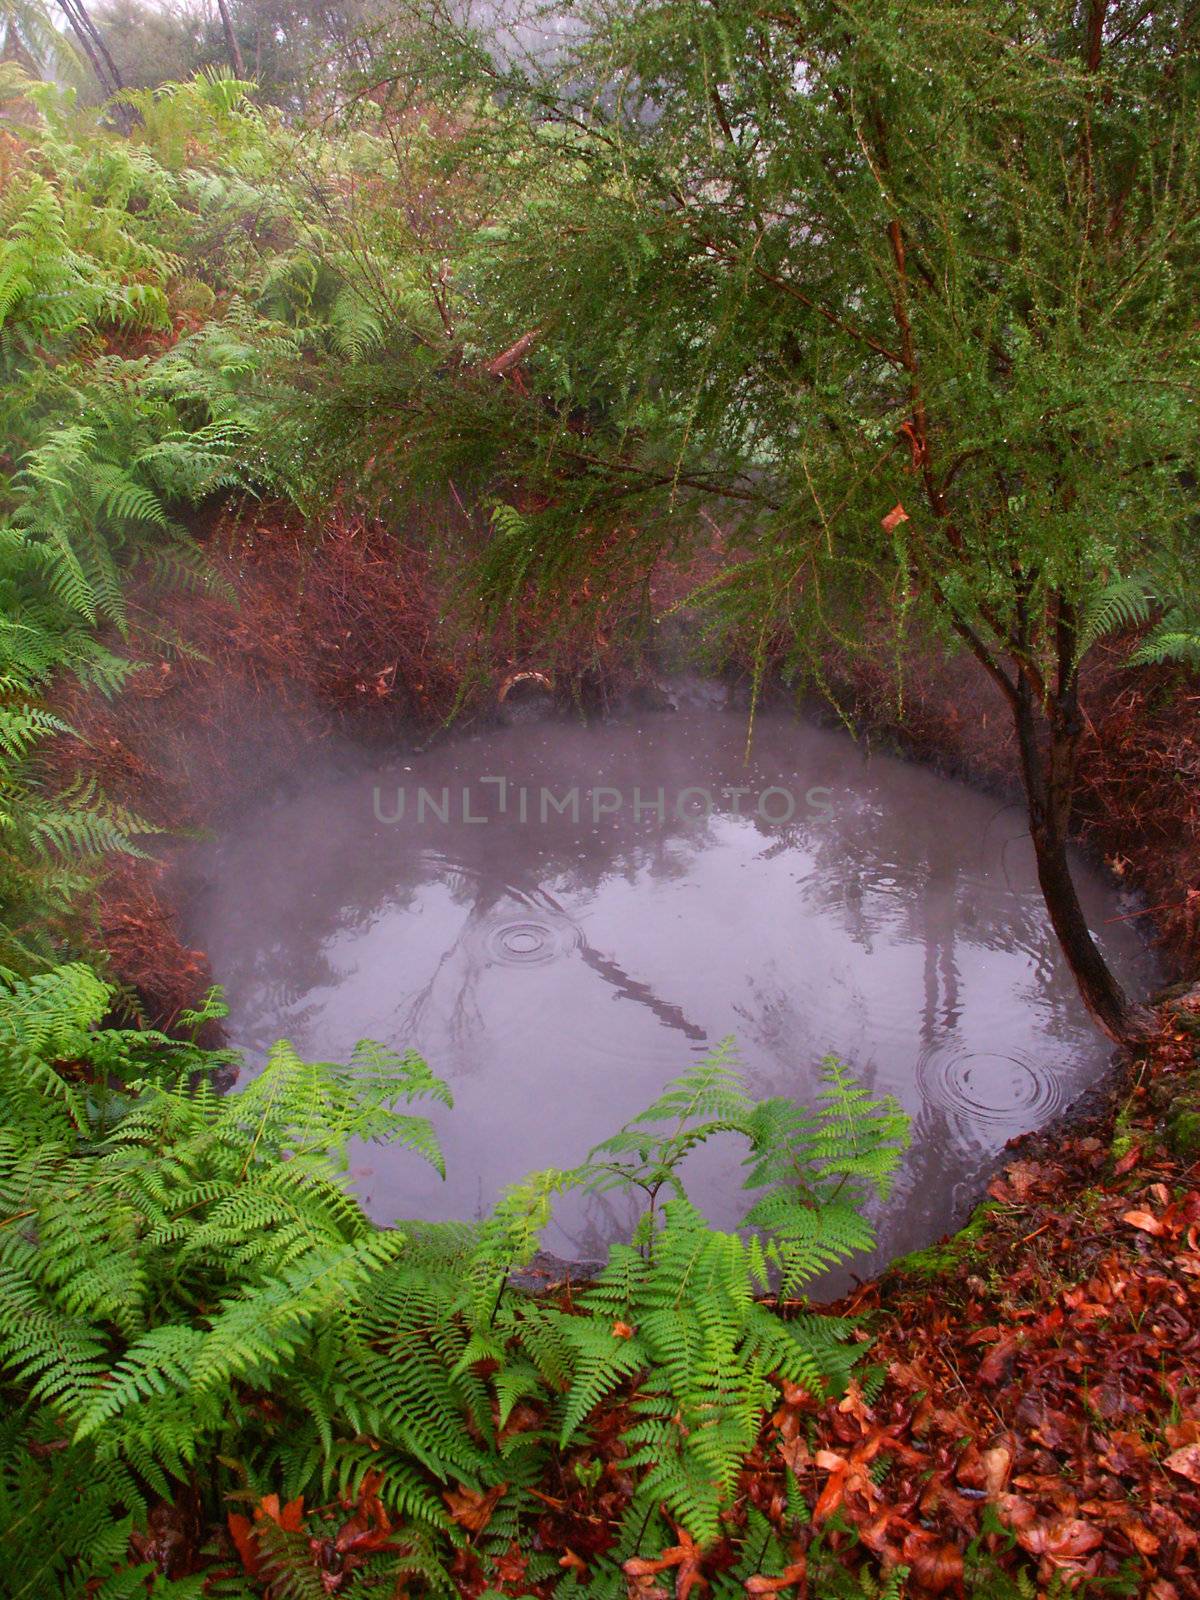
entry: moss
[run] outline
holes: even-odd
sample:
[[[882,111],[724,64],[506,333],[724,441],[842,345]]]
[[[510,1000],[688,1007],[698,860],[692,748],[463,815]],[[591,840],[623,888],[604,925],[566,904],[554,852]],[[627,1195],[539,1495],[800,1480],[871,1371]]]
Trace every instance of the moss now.
[[[967,1223],[957,1233],[934,1245],[896,1259],[885,1269],[888,1275],[899,1275],[924,1279],[932,1279],[960,1270],[966,1262],[979,1253],[978,1243],[989,1225],[991,1214],[996,1208],[995,1201],[985,1200],[976,1207]]]
[[[1181,1107],[1169,1118],[1166,1128],[1166,1142],[1173,1154],[1180,1158],[1200,1157],[1200,1107],[1191,1105]]]
[[[1152,1097],[1152,1101],[1163,1120],[1163,1134],[1167,1148],[1179,1159],[1190,1159],[1200,1155],[1200,1072],[1193,1071],[1185,1076],[1166,1081],[1158,1086],[1158,1093]]]
[[[1124,1129],[1120,1129],[1115,1133],[1111,1143],[1110,1152],[1111,1162],[1114,1166],[1119,1163],[1134,1145],[1139,1142],[1132,1134]]]

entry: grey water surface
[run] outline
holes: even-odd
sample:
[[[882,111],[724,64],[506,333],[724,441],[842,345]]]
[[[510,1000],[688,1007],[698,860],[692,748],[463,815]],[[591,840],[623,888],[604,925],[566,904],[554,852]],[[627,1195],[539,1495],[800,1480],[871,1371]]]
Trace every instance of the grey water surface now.
[[[445,1182],[408,1152],[369,1145],[355,1152],[353,1182],[378,1220],[480,1216],[508,1183],[541,1166],[570,1167],[726,1035],[734,1035],[750,1093],[811,1098],[824,1054],[840,1055],[873,1091],[891,1091],[913,1117],[913,1143],[891,1201],[878,1212],[879,1261],[934,1239],[956,1223],[1007,1139],[1048,1122],[1103,1073],[1111,1048],[1088,1020],[1046,920],[1021,810],[785,713],[759,714],[746,760],[747,719],[704,685],[679,709],[585,725],[544,719],[450,740],[426,753],[311,774],[196,853],[188,935],[208,950],[231,1009],[229,1032],[253,1073],[282,1036],[313,1059],[343,1059],[362,1035],[421,1052],[452,1087],[456,1107],[432,1112],[448,1160]],[[1120,893],[1082,861],[1077,876],[1092,928],[1123,979],[1137,991],[1153,982],[1154,966]],[[559,1205],[545,1244],[562,1256],[590,1258],[628,1231],[633,1211],[619,1197],[570,1194]],[[689,1193],[717,1226],[734,1226],[747,1208],[737,1145],[729,1139],[690,1158]]]

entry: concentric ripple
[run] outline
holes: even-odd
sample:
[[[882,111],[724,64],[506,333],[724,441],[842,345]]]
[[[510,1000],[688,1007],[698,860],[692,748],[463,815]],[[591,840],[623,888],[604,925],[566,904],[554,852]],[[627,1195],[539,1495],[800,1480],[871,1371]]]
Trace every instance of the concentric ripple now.
[[[484,937],[484,946],[490,960],[509,966],[537,966],[553,962],[576,947],[578,940],[577,932],[569,922],[525,918],[501,923],[489,928]]]
[[[1061,1109],[1063,1101],[1062,1084],[1046,1063],[1000,1052],[972,1052],[960,1046],[942,1045],[925,1052],[918,1064],[918,1081],[925,1101],[977,1123],[1008,1123],[1031,1129],[1046,1122]]]

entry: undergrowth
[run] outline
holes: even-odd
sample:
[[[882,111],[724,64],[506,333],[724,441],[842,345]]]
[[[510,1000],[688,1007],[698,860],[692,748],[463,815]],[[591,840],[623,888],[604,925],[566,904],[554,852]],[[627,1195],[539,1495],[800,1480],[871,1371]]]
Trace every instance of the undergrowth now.
[[[507,1192],[482,1224],[371,1223],[349,1190],[347,1148],[352,1139],[389,1141],[441,1171],[437,1137],[412,1103],[451,1097],[420,1059],[361,1042],[347,1066],[303,1062],[285,1042],[239,1093],[220,1092],[228,1055],[151,1032],[100,1028],[111,993],[78,963],[6,984],[1,1012],[4,1131],[0,1141],[0,1349],[9,1404],[0,1469],[5,1561],[12,1595],[138,1594],[155,1569],[126,1561],[128,1541],[161,1504],[195,1492],[212,1527],[227,1526],[241,1558],[221,1539],[205,1550],[206,1593],[238,1594],[263,1577],[276,1595],[338,1592],[393,1593],[400,1573],[444,1590],[465,1551],[494,1585],[510,1547],[537,1523],[554,1460],[585,1481],[598,1408],[618,1406],[622,1511],[586,1566],[594,1593],[624,1593],[623,1562],[685,1535],[703,1549],[727,1536],[741,1466],[787,1384],[817,1397],[843,1391],[861,1351],[848,1322],[791,1305],[783,1316],[763,1302],[771,1289],[794,1297],[815,1274],[872,1242],[859,1208],[870,1192],[884,1194],[906,1138],[906,1120],[892,1103],[870,1100],[831,1059],[816,1110],[745,1097],[728,1044],[669,1085],[658,1101],[575,1170],[539,1172]],[[631,1244],[615,1246],[597,1280],[572,1299],[518,1293],[508,1278],[533,1257],[555,1195],[573,1187],[634,1182],[619,1169],[631,1157],[664,1203],[648,1206]],[[684,1155],[719,1132],[745,1141],[751,1205],[743,1232],[714,1230],[686,1197]],[[562,1577],[559,1550],[532,1557],[529,1581]],[[201,1593],[188,1575],[153,1592]],[[219,1006],[183,1019],[193,1035]],[[39,1535],[20,1536],[34,1507]]]

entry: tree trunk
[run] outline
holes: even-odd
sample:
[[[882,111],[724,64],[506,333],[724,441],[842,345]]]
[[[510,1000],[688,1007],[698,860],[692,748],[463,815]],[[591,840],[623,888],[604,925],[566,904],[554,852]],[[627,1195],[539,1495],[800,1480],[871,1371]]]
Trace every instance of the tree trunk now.
[[[239,79],[245,79],[244,62],[233,26],[232,19],[227,0],[217,0],[224,34],[233,74]]]
[[[110,76],[101,60],[93,35],[94,31],[88,27],[89,19],[81,9],[77,11],[71,0],[60,0],[60,7],[65,15],[80,48],[88,60],[105,97],[117,92],[121,86],[119,77]]]
[[[1056,699],[1047,713],[1040,714],[1025,675],[1018,674],[1014,712],[1029,821],[1039,881],[1051,923],[1088,1010],[1109,1038],[1126,1047],[1145,1037],[1153,1027],[1150,1013],[1130,1001],[1097,947],[1080,904],[1068,857],[1069,829],[1081,722],[1074,683]]]

